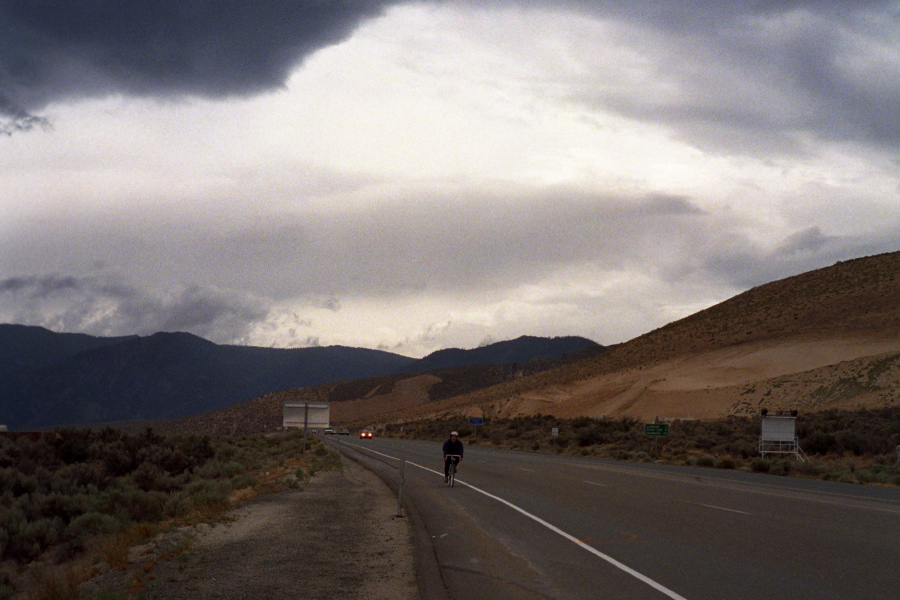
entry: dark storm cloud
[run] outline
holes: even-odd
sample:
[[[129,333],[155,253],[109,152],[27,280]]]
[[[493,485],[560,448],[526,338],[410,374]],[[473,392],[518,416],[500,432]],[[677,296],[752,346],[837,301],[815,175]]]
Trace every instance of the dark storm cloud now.
[[[4,318],[10,322],[37,324],[59,331],[77,331],[100,335],[117,335],[125,333],[149,334],[161,331],[188,331],[220,343],[237,343],[244,340],[250,329],[267,318],[269,308],[245,295],[241,296],[195,285],[164,295],[154,294],[118,277],[104,276],[87,276],[81,277],[49,275],[6,278],[0,281],[0,299],[6,308]]]
[[[42,122],[40,117],[32,114],[51,102],[74,97],[96,96],[116,93],[160,97],[187,95],[214,97],[251,94],[282,85],[292,68],[313,51],[344,39],[364,20],[378,15],[393,0],[156,0],[148,2],[107,0],[0,0],[0,115],[5,116],[5,132],[28,129]]]
[[[820,139],[861,142],[894,149],[900,141],[900,62],[897,49],[900,42],[900,5],[894,0],[872,0],[855,2],[807,0],[757,1],[738,0],[629,2],[560,0],[556,3],[635,26],[644,38],[646,54],[658,60],[654,77],[647,82],[646,94],[632,89],[609,89],[601,72],[598,85],[591,83],[574,95],[577,100],[634,118],[665,123],[689,141],[705,148],[724,148],[729,151],[797,151],[793,133],[810,132]]]
[[[0,293],[22,293],[33,299],[39,299],[73,290],[77,291],[82,286],[78,278],[63,276],[51,276],[38,277],[13,277],[0,281]]]

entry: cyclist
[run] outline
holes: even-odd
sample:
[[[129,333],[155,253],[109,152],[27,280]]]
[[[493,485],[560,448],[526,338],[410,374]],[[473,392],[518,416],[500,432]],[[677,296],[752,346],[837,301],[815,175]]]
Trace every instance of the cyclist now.
[[[445,482],[449,481],[449,470],[452,463],[461,461],[464,453],[463,443],[458,438],[458,432],[452,431],[448,440],[444,442],[443,446]],[[458,455],[459,459],[448,460],[448,455]]]

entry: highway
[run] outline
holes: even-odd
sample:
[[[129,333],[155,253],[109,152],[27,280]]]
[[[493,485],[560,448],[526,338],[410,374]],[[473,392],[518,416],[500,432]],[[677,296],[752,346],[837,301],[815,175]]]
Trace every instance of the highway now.
[[[442,586],[433,585],[427,599],[476,600],[566,599],[707,600],[813,599],[817,600],[896,599],[900,593],[900,490],[710,469],[643,464],[493,449],[468,445],[455,488],[444,485],[440,443],[382,439],[329,439],[350,457],[363,463],[398,488],[403,464],[402,502],[419,520],[430,539]]]

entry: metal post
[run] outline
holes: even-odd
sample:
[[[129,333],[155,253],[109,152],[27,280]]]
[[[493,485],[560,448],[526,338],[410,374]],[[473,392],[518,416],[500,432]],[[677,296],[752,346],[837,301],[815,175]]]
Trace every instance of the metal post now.
[[[399,480],[398,495],[397,516],[402,518],[402,501],[403,487],[405,476],[405,458],[401,458],[399,469]]]
[[[301,455],[305,455],[307,444],[308,419],[308,409],[309,407],[308,402],[304,402],[304,430],[302,449]]]

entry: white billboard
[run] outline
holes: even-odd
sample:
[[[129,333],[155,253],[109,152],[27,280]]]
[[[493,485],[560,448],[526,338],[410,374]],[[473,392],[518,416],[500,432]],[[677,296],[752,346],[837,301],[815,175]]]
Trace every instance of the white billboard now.
[[[326,402],[285,402],[284,407],[283,427],[288,428],[303,428],[305,423],[308,428],[322,428],[330,426],[330,404]]]
[[[764,416],[762,419],[762,430],[761,437],[762,441],[791,442],[795,441],[796,437],[796,417],[792,416]]]

